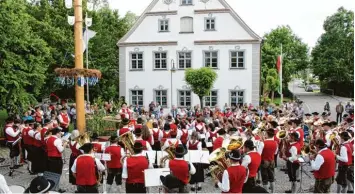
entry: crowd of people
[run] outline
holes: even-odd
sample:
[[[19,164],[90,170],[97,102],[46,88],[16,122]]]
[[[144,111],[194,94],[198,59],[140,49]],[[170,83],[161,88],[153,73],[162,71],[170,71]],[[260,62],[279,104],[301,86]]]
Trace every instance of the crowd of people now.
[[[314,193],[329,193],[331,184],[336,180],[338,193],[353,192],[353,113],[342,116],[342,122],[331,121],[328,113],[305,113],[301,103],[288,102],[278,107],[272,105],[256,107],[247,104],[230,107],[226,105],[222,108],[216,106],[212,108],[207,107],[202,109],[197,105],[192,109],[178,109],[174,106],[169,113],[164,113],[158,104],[152,103],[147,111],[124,104],[117,112],[120,118],[120,127],[108,140],[108,144],[99,143],[99,134],[80,134],[78,130],[72,131],[69,139],[65,138],[70,121],[75,119],[66,105],[47,107],[47,113],[37,108],[21,120],[11,117],[7,118],[4,130],[12,161],[11,169],[18,168],[21,161],[26,161],[29,173],[38,175],[27,190],[32,193],[39,192],[35,184],[50,185],[52,184],[42,178],[45,171],[62,174],[63,168],[63,153],[67,146],[71,151],[69,163],[70,175],[69,180],[79,193],[97,193],[103,175],[107,180],[108,192],[124,192],[121,185],[125,183],[125,193],[146,193],[144,169],[169,167],[171,174],[160,178],[166,192],[178,192],[201,191],[206,176],[213,176],[216,188],[223,192],[236,193],[248,193],[275,192],[275,167],[282,165],[277,163],[277,157],[284,161],[291,187],[285,193],[295,193],[299,179],[301,161],[300,157],[309,162],[314,174]],[[190,150],[207,151],[211,154],[209,165],[185,161],[185,156]],[[169,157],[163,162],[158,159],[151,163],[145,151],[166,151]],[[94,153],[110,153],[110,161],[104,162],[94,157]],[[218,161],[213,161],[213,156],[223,153]],[[105,111],[112,111],[109,105],[105,103]],[[227,161],[225,165],[220,165],[220,159]],[[58,192],[65,192],[61,188]],[[223,170],[218,173],[216,169]]]

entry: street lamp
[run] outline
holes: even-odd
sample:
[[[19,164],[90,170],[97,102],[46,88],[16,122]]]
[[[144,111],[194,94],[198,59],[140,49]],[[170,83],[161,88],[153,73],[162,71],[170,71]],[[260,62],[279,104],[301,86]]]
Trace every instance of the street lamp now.
[[[170,68],[171,76],[171,95],[170,100],[171,98],[171,109],[173,105],[173,74],[176,70],[175,66],[174,61],[175,60],[171,59],[171,70]]]

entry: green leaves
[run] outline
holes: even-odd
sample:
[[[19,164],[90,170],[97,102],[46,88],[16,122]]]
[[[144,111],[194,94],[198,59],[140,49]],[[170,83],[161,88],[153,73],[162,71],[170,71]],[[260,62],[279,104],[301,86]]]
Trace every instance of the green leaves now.
[[[199,69],[192,69],[190,68],[185,71],[185,79],[186,83],[190,86],[193,92],[199,97],[201,101],[202,97],[208,95],[212,88],[215,81],[216,81],[217,77],[218,76],[216,72],[210,68],[206,67],[203,67]],[[202,107],[202,101],[201,103],[200,101],[201,105]]]

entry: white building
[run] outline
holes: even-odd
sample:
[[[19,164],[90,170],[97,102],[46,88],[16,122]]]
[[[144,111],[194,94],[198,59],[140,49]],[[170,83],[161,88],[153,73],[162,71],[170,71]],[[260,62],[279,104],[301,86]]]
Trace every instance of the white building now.
[[[242,103],[251,103],[255,105],[259,105],[260,83],[260,54],[261,38],[249,28],[225,0],[154,0],[140,17],[130,31],[118,42],[119,50],[120,96],[125,96],[128,103],[133,105],[138,104],[146,107],[153,101],[160,103],[163,107],[170,108],[172,104],[180,107],[193,106],[199,103],[199,97],[192,93],[184,80],[185,68],[199,68],[205,66],[209,66],[215,69],[218,74],[218,78],[209,97],[205,97],[204,106],[212,106],[216,104],[221,106]],[[174,67],[177,71],[169,71]]]

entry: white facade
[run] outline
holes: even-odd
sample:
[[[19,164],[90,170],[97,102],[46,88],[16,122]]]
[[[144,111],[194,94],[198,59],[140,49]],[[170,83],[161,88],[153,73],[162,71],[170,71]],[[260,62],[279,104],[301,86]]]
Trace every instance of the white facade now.
[[[199,103],[199,98],[195,94],[183,91],[190,91],[184,80],[185,67],[198,68],[208,65],[213,66],[219,77],[213,87],[213,96],[205,99],[204,106],[211,106],[217,104],[222,106],[226,103],[229,105],[237,103],[248,103],[259,104],[260,66],[260,50],[261,38],[257,35],[247,26],[224,0],[210,0],[206,3],[196,0],[178,0],[174,2],[170,0],[153,0],[152,2],[129,32],[118,42],[119,50],[120,96],[124,96],[129,104],[134,104],[138,103],[146,107],[153,101],[163,103],[168,109],[171,105],[184,106],[193,106]],[[174,63],[175,72],[170,71]],[[186,2],[190,5],[181,5]]]

